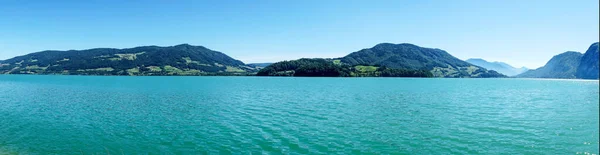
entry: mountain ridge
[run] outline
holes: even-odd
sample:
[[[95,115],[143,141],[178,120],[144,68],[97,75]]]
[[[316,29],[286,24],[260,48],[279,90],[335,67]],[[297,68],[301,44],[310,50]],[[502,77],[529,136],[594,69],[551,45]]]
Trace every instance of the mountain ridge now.
[[[465,60],[465,61],[478,66],[485,68],[489,70],[493,70],[508,76],[514,76],[524,72],[528,70],[530,70],[525,67],[517,68],[513,66],[503,62],[493,61],[495,62],[490,62],[485,60],[481,58],[472,58]]]
[[[232,58],[221,52],[211,50],[203,46],[195,46],[187,44],[180,44],[172,46],[140,46],[136,47],[119,49],[115,48],[96,48],[81,50],[69,50],[65,51],[53,50],[45,50],[24,55],[5,60],[0,65],[0,74],[58,74],[81,75],[214,75],[237,74],[244,74],[250,72],[254,72],[258,69],[247,66],[241,61]]]
[[[505,76],[494,71],[489,71],[484,68],[470,64],[453,56],[444,50],[436,48],[421,47],[413,44],[407,43],[391,44],[393,43],[381,43],[370,48],[366,48],[349,54],[339,59],[343,63],[351,65],[374,65],[383,66],[391,68],[409,69],[418,70],[428,70],[432,72],[435,77],[481,77],[480,75],[495,77],[503,77]]]
[[[596,42],[591,45],[581,58],[580,63],[575,74],[576,78],[589,79],[599,79],[599,59],[598,42]]]
[[[370,48],[366,48],[350,53],[344,57],[328,59],[302,59],[278,62],[264,68],[259,71],[259,75],[270,76],[348,76],[352,77],[375,76],[425,77],[475,78],[482,77],[507,77],[495,71],[489,71],[481,67],[475,66],[459,59],[440,49],[422,47],[408,43],[392,44],[394,43],[380,43]]]
[[[537,69],[528,71],[514,77],[529,78],[560,78],[575,79],[573,78],[582,79],[598,79],[599,66],[598,49],[598,42],[596,42],[591,44],[586,52],[582,54],[582,53],[574,51],[568,51],[554,56],[543,66]]]
[[[576,78],[574,74],[575,74],[577,66],[579,66],[579,62],[583,54],[573,51],[569,51],[553,56],[545,65],[539,68],[525,72],[514,77],[527,78],[561,78],[572,79]]]
[[[253,75],[260,70],[278,63],[254,63],[246,64],[221,52],[212,50],[202,46],[196,46],[185,43],[171,46],[157,46],[153,45],[128,48],[96,48],[80,50],[46,50],[27,54],[0,61],[0,74],[56,74],[79,75],[213,75]],[[379,43],[374,46],[356,51],[339,58],[325,58],[326,62],[346,67],[332,69],[342,70],[345,72],[338,75],[359,76],[430,76],[421,72],[425,70],[431,73],[433,77],[451,77],[455,78],[476,77],[506,77],[491,67],[477,63],[483,62],[506,68],[519,69],[502,62],[488,62],[484,59],[474,58],[463,61],[440,49],[423,47],[409,43]],[[584,54],[572,51],[568,51],[555,56],[542,67],[519,74],[514,77],[543,78],[571,78],[598,79],[598,42],[594,42]],[[317,59],[305,59],[303,63],[311,64],[318,69],[318,65],[328,65]]]

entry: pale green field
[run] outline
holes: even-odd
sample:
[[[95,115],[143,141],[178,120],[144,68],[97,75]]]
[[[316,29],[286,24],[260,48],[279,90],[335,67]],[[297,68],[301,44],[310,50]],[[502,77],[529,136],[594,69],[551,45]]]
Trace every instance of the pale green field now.
[[[183,58],[186,62],[186,64],[201,64],[197,61],[190,60],[192,59],[189,57],[183,57]]]
[[[145,52],[139,52],[141,53],[125,54],[116,54],[114,55],[119,57],[117,58],[110,58],[108,59],[114,61],[127,60],[135,60],[139,54],[140,55],[145,54]],[[98,58],[107,57],[111,57],[109,56],[101,56]]]
[[[226,66],[226,72],[246,72],[246,71],[239,68],[238,67]]]
[[[109,67],[107,68],[103,68],[89,69],[84,69],[86,70],[80,69],[76,71],[82,72],[87,71],[113,71],[114,69]]]
[[[357,71],[362,72],[371,72],[378,71],[376,70],[380,67],[372,66],[365,66],[359,65],[354,67]]]
[[[155,66],[148,66],[150,67],[145,67],[149,69],[150,69],[151,72],[160,72],[163,70],[159,67]]]
[[[168,65],[163,67],[164,69],[164,71],[169,72],[173,72],[177,73],[184,72],[178,68]]]
[[[49,67],[39,67],[38,65],[34,65],[32,66],[27,66],[26,69],[35,70],[44,70],[48,68]]]
[[[341,65],[341,60],[333,60],[333,64],[337,65]]]

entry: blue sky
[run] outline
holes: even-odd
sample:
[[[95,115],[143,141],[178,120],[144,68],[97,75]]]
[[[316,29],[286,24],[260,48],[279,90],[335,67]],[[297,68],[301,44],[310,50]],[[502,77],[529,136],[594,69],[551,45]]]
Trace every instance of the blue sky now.
[[[514,66],[536,68],[544,65],[552,56],[569,50],[584,52],[591,43],[599,41],[599,0],[572,0],[568,1],[538,0],[421,0],[417,1],[393,0],[363,0],[359,1],[349,0],[231,0],[209,1],[196,0],[184,1],[99,0],[79,1],[26,1],[0,0],[0,59],[7,59],[16,56],[48,49],[58,50],[81,49],[104,47],[124,48],[146,45],[169,46],[184,43],[199,45],[222,52],[245,62],[273,62],[308,57],[341,57],[349,53],[384,42],[395,43],[411,43],[425,47],[440,48],[461,59],[474,58],[506,62]]]

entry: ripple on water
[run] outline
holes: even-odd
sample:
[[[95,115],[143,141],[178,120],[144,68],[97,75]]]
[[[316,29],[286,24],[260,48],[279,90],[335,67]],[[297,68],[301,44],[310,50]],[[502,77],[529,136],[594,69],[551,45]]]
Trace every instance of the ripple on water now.
[[[112,77],[95,77],[63,76],[59,78],[52,76],[43,76],[23,79],[0,76],[0,152],[14,152],[38,154],[100,153],[127,154],[137,153],[186,154],[229,154],[233,153],[254,154],[264,153],[281,154],[402,154],[418,153],[489,154],[502,152],[512,154],[564,154],[569,153],[598,154],[598,82],[583,81],[502,79],[437,79],[369,78],[269,78],[247,77]]]

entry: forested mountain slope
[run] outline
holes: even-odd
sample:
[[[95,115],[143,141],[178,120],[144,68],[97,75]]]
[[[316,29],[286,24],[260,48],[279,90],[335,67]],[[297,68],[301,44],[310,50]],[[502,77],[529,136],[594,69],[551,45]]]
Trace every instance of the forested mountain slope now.
[[[247,66],[242,62],[232,58],[223,53],[211,50],[201,46],[194,46],[186,44],[166,47],[152,46],[145,46],[125,49],[101,48],[82,50],[56,51],[44,51],[20,56],[0,62],[0,73],[5,74],[65,74],[88,75],[217,75],[246,74],[257,71],[255,68]]]

